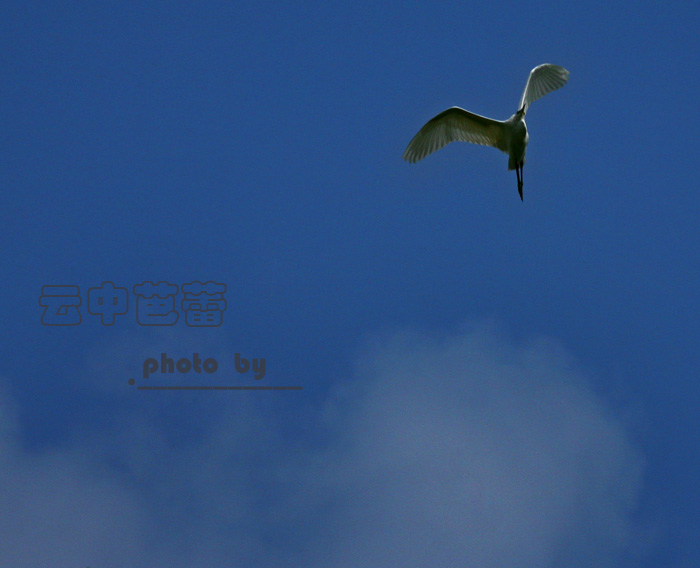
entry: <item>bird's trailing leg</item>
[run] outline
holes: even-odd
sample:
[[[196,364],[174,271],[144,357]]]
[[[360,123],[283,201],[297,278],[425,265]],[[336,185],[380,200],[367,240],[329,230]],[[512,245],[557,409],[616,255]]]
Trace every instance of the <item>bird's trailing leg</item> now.
[[[518,184],[518,188],[519,194],[521,198],[521,201],[523,201],[523,166],[522,164],[518,164],[517,166],[516,164],[516,173]]]

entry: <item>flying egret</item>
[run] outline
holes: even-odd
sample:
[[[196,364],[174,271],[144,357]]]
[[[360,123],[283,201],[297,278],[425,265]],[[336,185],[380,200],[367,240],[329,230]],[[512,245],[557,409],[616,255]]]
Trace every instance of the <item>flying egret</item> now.
[[[499,121],[475,114],[458,107],[452,107],[442,112],[426,123],[411,141],[404,152],[403,159],[413,164],[453,141],[462,141],[495,147],[509,155],[508,170],[516,170],[519,195],[523,200],[523,169],[529,136],[524,118],[530,104],[544,95],[565,85],[570,73],[562,67],[550,64],[543,64],[536,67],[531,71],[519,104],[519,110],[506,121]]]

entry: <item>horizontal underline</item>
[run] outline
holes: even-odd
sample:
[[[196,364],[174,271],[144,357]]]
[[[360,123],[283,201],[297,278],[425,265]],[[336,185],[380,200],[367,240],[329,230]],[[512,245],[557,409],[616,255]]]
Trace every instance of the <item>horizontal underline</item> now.
[[[136,390],[301,390],[304,388],[300,386],[138,386]]]

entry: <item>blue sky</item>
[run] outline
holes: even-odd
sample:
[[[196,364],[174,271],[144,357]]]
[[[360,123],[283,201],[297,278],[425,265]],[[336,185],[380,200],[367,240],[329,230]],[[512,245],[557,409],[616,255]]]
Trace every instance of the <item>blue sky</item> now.
[[[0,372],[1,564],[17,566],[367,565],[697,566],[700,499],[698,446],[700,303],[698,195],[693,153],[696,134],[700,11],[691,3],[398,4],[362,8],[351,4],[192,5],[175,3],[76,5],[6,3],[1,10],[0,230],[4,300]],[[549,61],[571,72],[568,85],[531,106],[523,203],[504,154],[481,146],[453,144],[413,166],[400,159],[409,140],[428,119],[453,104],[501,120],[514,113],[530,68]],[[133,293],[129,311],[108,327],[87,312],[87,290],[109,280],[129,290],[146,281],[226,283],[226,306],[221,327],[188,327],[182,318],[172,327],[138,326]],[[44,327],[39,297],[44,285],[78,285],[83,303],[78,327]],[[177,359],[196,353],[219,361],[217,374],[142,378],[143,362],[164,352]],[[136,390],[136,385],[300,385],[301,391],[152,392]],[[235,371],[235,355],[266,360],[266,375],[258,381]]]

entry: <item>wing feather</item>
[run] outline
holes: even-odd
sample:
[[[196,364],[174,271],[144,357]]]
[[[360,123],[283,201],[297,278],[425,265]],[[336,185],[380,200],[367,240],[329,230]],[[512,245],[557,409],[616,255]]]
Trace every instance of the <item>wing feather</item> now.
[[[548,93],[562,87],[567,83],[569,75],[569,71],[562,67],[550,64],[543,64],[536,67],[531,71],[518,107],[519,110],[525,107],[525,112],[531,103]]]
[[[503,151],[507,151],[505,138],[503,134],[503,122],[478,115],[457,107],[452,107],[439,114],[425,124],[408,145],[402,158],[413,164],[454,141],[462,141],[499,148]]]

